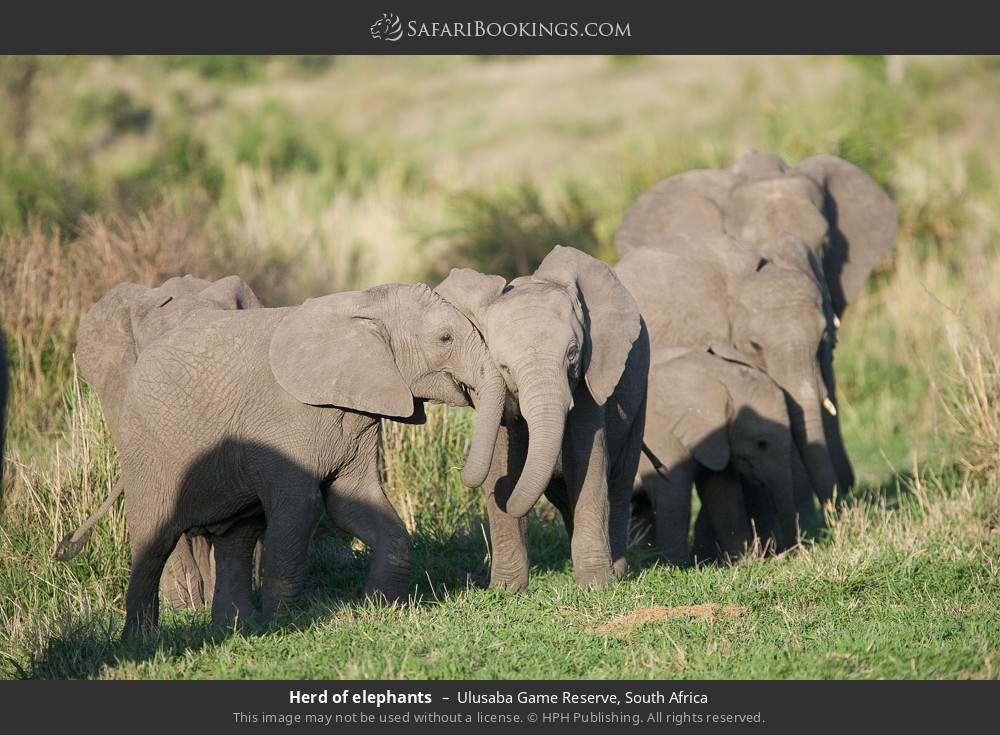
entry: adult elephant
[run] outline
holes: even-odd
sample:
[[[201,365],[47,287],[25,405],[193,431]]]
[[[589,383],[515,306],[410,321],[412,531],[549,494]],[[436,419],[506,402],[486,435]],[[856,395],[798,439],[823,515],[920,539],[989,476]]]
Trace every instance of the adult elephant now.
[[[835,315],[839,318],[864,286],[873,268],[892,251],[898,228],[898,217],[895,205],[885,191],[861,169],[837,157],[826,154],[808,158],[793,168],[774,152],[750,152],[726,170],[694,170],[670,177],[640,196],[626,214],[614,237],[621,256],[639,248],[654,247],[672,235],[728,234],[743,241],[766,256],[782,236],[790,235],[806,243],[822,267]]]
[[[164,563],[183,532],[212,532],[217,573],[212,618],[217,622],[255,614],[250,584],[252,551],[259,531],[265,527],[262,579],[263,620],[271,619],[281,602],[296,598],[304,581],[308,541],[322,504],[334,522],[375,550],[367,590],[391,601],[407,599],[410,571],[410,545],[406,530],[381,488],[381,418],[418,421],[423,400],[468,406],[467,386],[476,392],[477,419],[462,480],[481,485],[491,463],[506,388],[479,334],[459,312],[424,285],[388,285],[312,299],[297,307],[232,311],[201,310],[139,354],[121,406],[122,478],[132,551],[132,568],[126,599],[126,636],[154,627],[158,614],[156,589]]]
[[[580,585],[603,584],[624,573],[632,485],[638,465],[644,420],[649,347],[637,305],[609,266],[576,249],[556,246],[533,274],[507,283],[503,277],[457,268],[435,289],[470,319],[483,336],[508,388],[507,405],[485,488],[493,548],[490,586],[523,590],[528,584],[528,558],[525,539],[526,515],[544,492],[561,512],[569,532],[575,577]]]
[[[190,316],[202,310],[239,310],[260,308],[261,304],[249,285],[237,276],[230,276],[214,282],[187,275],[169,279],[158,287],[152,288],[132,283],[123,283],[114,287],[87,312],[78,329],[75,357],[80,374],[97,393],[110,434],[120,455],[125,439],[121,422],[121,407],[138,359],[142,352],[172,330],[181,327]],[[161,592],[172,606],[197,608],[211,603],[214,586],[214,570],[210,537],[183,535],[168,561],[161,582]],[[78,529],[64,538],[57,551],[57,558],[66,562],[81,552],[89,537],[90,529],[111,509],[123,489],[120,483],[100,508]]]
[[[830,446],[840,443],[839,430],[827,432],[823,414],[836,421],[835,397],[827,388],[827,378],[832,379],[832,356],[834,332],[829,301],[810,251],[801,242],[785,239],[781,259],[769,260],[742,242],[723,234],[669,239],[656,248],[640,248],[626,255],[615,268],[617,275],[633,295],[646,322],[654,355],[666,348],[723,344],[735,349],[753,366],[764,371],[787,393],[791,431],[815,492],[822,502],[830,501],[838,484],[844,492],[852,480],[849,474],[839,481]],[[811,498],[798,498],[803,522],[815,516]]]

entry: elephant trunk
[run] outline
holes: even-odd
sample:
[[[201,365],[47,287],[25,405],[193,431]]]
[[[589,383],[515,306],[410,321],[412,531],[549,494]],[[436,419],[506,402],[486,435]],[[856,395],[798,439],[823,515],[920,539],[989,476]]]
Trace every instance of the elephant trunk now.
[[[476,487],[483,484],[491,465],[503,409],[506,387],[504,380],[484,347],[482,356],[479,362],[476,382],[470,382],[476,393],[475,406],[477,413],[465,466],[461,472],[462,483],[467,487]]]
[[[545,490],[551,478],[561,451],[563,435],[570,404],[568,389],[562,392],[554,389],[551,378],[528,374],[525,381],[518,381],[520,409],[528,427],[528,452],[521,474],[506,504],[506,512],[516,517],[521,517],[527,514]]]
[[[840,429],[840,420],[838,416],[827,409],[824,413],[824,418],[827,441],[838,482],[838,495],[843,496],[851,492],[855,484],[855,476]],[[835,410],[837,405],[835,376],[833,368],[833,360],[832,349],[828,349],[825,353],[821,362],[826,394]]]
[[[785,387],[795,405],[789,407],[792,421],[792,433],[814,490],[821,503],[825,503],[832,499],[837,485],[837,477],[827,443],[823,415],[826,392],[817,368],[814,364],[807,364],[804,368],[799,361],[796,367],[786,372],[788,378],[779,370],[774,370],[774,376],[778,383]],[[803,379],[803,375],[811,377]]]

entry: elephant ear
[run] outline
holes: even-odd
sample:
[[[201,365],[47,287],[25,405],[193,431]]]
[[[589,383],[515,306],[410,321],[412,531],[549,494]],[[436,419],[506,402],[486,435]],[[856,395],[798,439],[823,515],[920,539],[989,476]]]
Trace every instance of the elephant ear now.
[[[869,176],[857,167],[835,156],[822,155],[807,159],[798,165],[796,170],[817,182],[825,190],[824,213],[830,225],[830,238],[822,262],[835,313],[839,316],[863,288],[871,272],[879,262],[889,255],[895,243],[898,227],[897,209],[888,194]]]
[[[654,247],[664,238],[675,235],[724,232],[723,206],[736,179],[729,171],[697,170],[680,174],[662,181],[640,196],[626,213],[614,236],[616,247],[622,257],[635,248]]]
[[[537,280],[546,280],[576,288],[583,309],[588,341],[584,349],[584,375],[589,391],[598,405],[603,405],[612,394],[621,376],[633,344],[639,336],[641,328],[639,309],[633,297],[607,264],[571,247],[556,246],[542,262],[533,277]]]
[[[703,360],[712,359],[703,353],[689,353],[689,355],[673,361],[651,381],[651,389],[655,388],[659,395],[649,403],[651,413],[659,414],[654,421],[661,422],[700,464],[713,471],[722,471],[730,462],[730,447],[728,427],[732,412],[730,395],[723,385],[708,375]]]
[[[500,297],[507,285],[506,279],[497,275],[486,275],[472,269],[462,268],[453,268],[448,276],[433,290],[439,295],[456,308],[471,322],[481,334],[485,335],[485,309]]]
[[[303,403],[316,406],[331,405],[350,410],[397,418],[410,417],[414,411],[413,397],[396,364],[385,326],[372,312],[369,292],[344,292],[310,300],[289,310],[279,323],[272,336],[269,351],[270,368],[275,378],[284,390]]]
[[[263,306],[249,285],[239,276],[233,275],[218,280],[202,290],[198,294],[198,299],[218,308],[228,310],[258,309]]]
[[[154,289],[131,283],[122,283],[113,288],[91,307],[81,321],[76,334],[75,360],[80,374],[97,393],[108,425],[115,434],[120,410],[130,372],[138,357],[133,320],[137,315],[155,307],[158,296]]]

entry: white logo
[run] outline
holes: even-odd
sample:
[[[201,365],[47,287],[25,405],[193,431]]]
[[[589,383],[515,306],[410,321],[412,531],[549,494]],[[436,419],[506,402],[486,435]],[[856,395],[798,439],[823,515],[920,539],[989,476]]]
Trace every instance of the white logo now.
[[[370,26],[370,32],[373,39],[393,42],[399,40],[403,34],[402,24],[398,15],[390,13],[383,13],[380,19]]]

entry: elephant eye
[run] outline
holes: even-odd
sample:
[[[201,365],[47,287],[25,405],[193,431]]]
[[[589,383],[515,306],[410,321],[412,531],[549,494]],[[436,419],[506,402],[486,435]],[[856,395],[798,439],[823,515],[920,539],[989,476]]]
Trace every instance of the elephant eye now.
[[[446,332],[440,335],[439,340],[442,344],[447,344],[451,343],[452,339],[452,335]]]
[[[571,344],[568,349],[567,354],[567,360],[571,363],[575,363],[579,356],[579,350],[577,344]]]
[[[768,443],[765,439],[761,439],[757,441],[757,447],[761,450],[766,450],[768,447]]]

